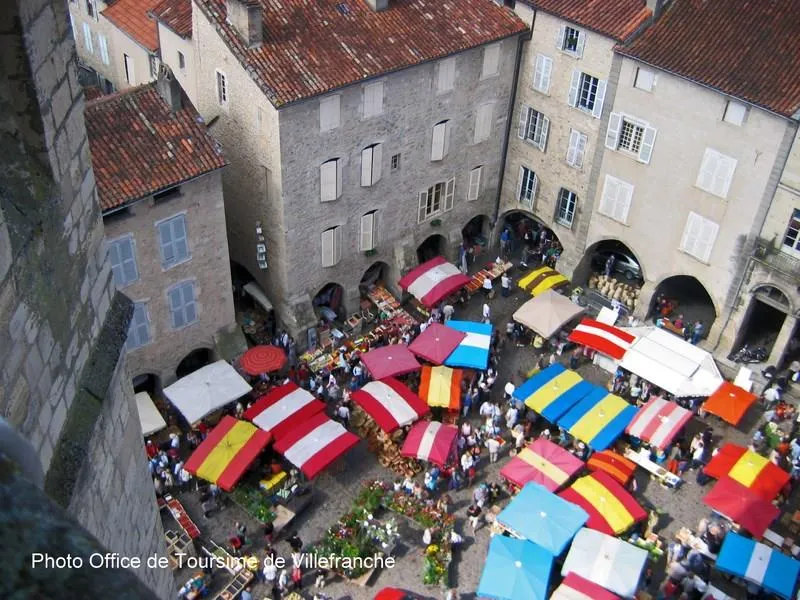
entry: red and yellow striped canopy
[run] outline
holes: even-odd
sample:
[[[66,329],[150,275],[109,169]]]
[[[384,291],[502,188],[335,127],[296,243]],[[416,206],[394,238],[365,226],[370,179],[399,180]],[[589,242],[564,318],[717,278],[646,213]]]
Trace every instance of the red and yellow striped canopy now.
[[[565,449],[543,438],[539,438],[522,450],[506,464],[500,472],[501,476],[520,488],[530,482],[536,483],[553,492],[563,485],[577,472],[583,467],[583,462]]]
[[[636,464],[621,455],[609,450],[593,453],[587,462],[587,467],[592,471],[602,471],[608,474],[621,484],[626,486],[635,471]]]
[[[461,402],[461,390],[462,370],[441,366],[436,367],[422,366],[419,395],[430,407],[440,407],[455,410],[459,409]]]
[[[636,523],[644,520],[647,516],[646,512],[626,490],[609,475],[603,472],[596,472],[580,478],[569,487],[558,494],[562,497],[582,508],[590,515],[586,527],[611,535],[618,535],[624,532]]]
[[[790,479],[791,475],[764,457],[745,448],[734,444],[726,444],[709,462],[704,469],[704,473],[711,477],[719,479],[726,475],[748,488],[759,496],[768,501],[773,500]]]

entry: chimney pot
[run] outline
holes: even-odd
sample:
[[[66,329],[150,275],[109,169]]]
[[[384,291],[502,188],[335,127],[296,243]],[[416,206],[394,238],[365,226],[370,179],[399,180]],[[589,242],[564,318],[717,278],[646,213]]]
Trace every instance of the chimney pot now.
[[[251,49],[260,47],[263,42],[263,8],[259,0],[227,0],[227,20],[234,28],[242,41]]]
[[[171,111],[176,112],[183,108],[182,101],[182,88],[169,67],[162,63],[159,71],[159,75],[156,84],[157,91],[162,98],[166,103]]]
[[[373,11],[378,12],[383,11],[388,9],[390,0],[365,0],[366,3]]]

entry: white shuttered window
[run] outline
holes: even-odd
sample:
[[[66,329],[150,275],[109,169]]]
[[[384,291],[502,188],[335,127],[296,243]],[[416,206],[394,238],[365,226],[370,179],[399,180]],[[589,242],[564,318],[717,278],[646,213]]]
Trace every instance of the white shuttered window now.
[[[473,143],[478,143],[484,141],[490,137],[493,112],[493,103],[487,103],[478,107],[476,115]]]
[[[321,238],[322,252],[321,263],[322,267],[331,267],[336,265],[341,259],[342,233],[342,227],[336,226],[323,231]]]
[[[687,221],[683,235],[680,248],[685,252],[705,263],[709,261],[713,247],[719,228],[718,224],[694,212],[690,212]]]
[[[456,59],[455,56],[439,61],[437,69],[437,92],[442,93],[451,91],[454,87]]]
[[[533,78],[533,87],[535,90],[545,94],[549,94],[550,83],[552,71],[552,59],[542,54],[537,54],[536,59]]]
[[[109,57],[107,37],[103,33],[98,33],[98,42],[102,63],[109,66],[110,61]]]
[[[196,322],[198,318],[194,282],[190,281],[180,283],[172,287],[167,291],[173,329],[178,329]]]
[[[84,44],[87,51],[91,54],[93,54],[93,43],[92,32],[89,25],[87,23],[83,23],[83,30]]]
[[[138,271],[136,261],[134,240],[132,236],[127,236],[109,242],[108,250],[108,254],[111,265],[115,283],[118,288],[122,288],[138,280]]]
[[[526,167],[520,166],[519,175],[517,196],[520,203],[527,209],[532,211],[535,203],[536,194],[538,186],[538,178],[534,171]]]
[[[481,79],[497,75],[499,71],[500,49],[500,43],[495,43],[484,48],[483,61]]]
[[[445,182],[439,182],[419,194],[418,217],[418,222],[422,222],[429,218],[452,209],[454,200],[455,177]]]
[[[360,222],[360,227],[359,250],[364,251],[375,250],[376,211],[372,211],[362,215]]]
[[[337,95],[321,98],[319,107],[320,131],[323,132],[338,128],[340,125],[340,101],[341,97]]]
[[[367,187],[373,185],[379,181],[381,177],[382,149],[382,144],[376,143],[367,147],[362,150],[361,161],[361,186]]]
[[[566,158],[566,161],[569,166],[576,168],[582,168],[588,139],[586,135],[576,130],[571,129]]]
[[[134,304],[134,312],[130,323],[126,345],[127,350],[131,351],[147,344],[151,341],[151,335],[149,329],[149,317],[146,303],[140,303],[138,302]]]
[[[595,118],[601,118],[607,82],[576,69],[573,72],[568,97],[568,104],[589,113]]]
[[[639,162],[649,164],[653,151],[657,130],[638,120],[619,113],[611,113],[609,120],[605,144],[608,148],[625,152],[636,156]]]
[[[538,147],[541,151],[545,151],[549,128],[550,120],[541,113],[524,104],[521,108],[518,132],[518,137],[527,141]]]
[[[598,212],[613,219],[622,223],[627,223],[627,219],[631,204],[634,186],[610,175],[606,175],[602,196]]]
[[[379,115],[383,112],[383,106],[384,86],[383,82],[376,82],[364,86],[363,97],[363,117],[368,118]]]
[[[449,146],[449,121],[445,120],[438,123],[433,127],[432,138],[431,161],[442,161],[447,154]]]
[[[162,268],[167,269],[190,259],[187,235],[185,215],[178,215],[157,223],[162,261]]]
[[[341,191],[341,167],[339,159],[332,159],[327,161],[320,166],[320,198],[322,202],[334,201],[340,197]]]
[[[482,172],[482,166],[474,167],[470,172],[467,199],[469,201],[473,201],[478,199],[480,192],[480,187]]]
[[[737,163],[736,159],[716,151],[708,147],[705,151],[696,183],[696,186],[712,194],[722,198],[726,198],[729,190]]]

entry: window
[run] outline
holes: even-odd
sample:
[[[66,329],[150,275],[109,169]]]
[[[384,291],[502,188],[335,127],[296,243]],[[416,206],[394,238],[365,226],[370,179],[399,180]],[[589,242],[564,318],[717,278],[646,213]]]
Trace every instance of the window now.
[[[577,203],[577,196],[575,193],[564,188],[560,188],[558,196],[556,210],[556,221],[562,225],[571,228],[573,223],[575,211]]]
[[[177,50],[178,60],[178,65],[180,70],[185,70],[186,65],[185,58],[184,54],[182,52],[178,51]]]
[[[437,83],[437,92],[442,93],[450,91],[454,88],[455,69],[456,61],[455,57],[444,59],[438,62]]]
[[[680,249],[703,262],[708,262],[710,257],[719,227],[716,223],[703,217],[696,213],[690,211],[682,239]]]
[[[184,215],[178,215],[164,221],[157,223],[162,261],[162,268],[168,269],[189,259],[190,258],[188,244],[185,218]]]
[[[134,240],[132,236],[126,236],[109,242],[108,253],[114,279],[117,288],[122,288],[135,282],[139,279],[138,271],[136,261]]]
[[[447,154],[449,147],[449,120],[445,120],[438,123],[433,127],[432,138],[431,161],[441,161]]]
[[[334,95],[320,99],[319,112],[319,119],[320,133],[338,128],[340,125],[340,105],[341,95]]]
[[[532,85],[535,90],[545,94],[549,93],[550,82],[552,70],[552,59],[542,54],[537,54]]]
[[[788,225],[786,233],[783,240],[783,245],[782,249],[785,251],[796,254],[800,253],[800,210],[794,209]]]
[[[584,134],[571,128],[566,159],[568,165],[575,168],[582,168],[588,137]]]
[[[151,340],[149,324],[149,317],[146,304],[138,302],[134,304],[134,312],[129,327],[126,345],[127,350],[131,351],[148,344]]]
[[[582,56],[585,44],[585,33],[575,28],[568,26],[562,26],[559,31],[556,42],[559,49],[578,58]]]
[[[168,290],[168,298],[171,316],[172,326],[175,330],[189,325],[197,321],[197,307],[195,297],[195,285],[193,281],[188,281],[177,284]]]
[[[521,109],[518,133],[518,137],[533,144],[538,147],[541,151],[545,151],[549,128],[549,119],[539,112],[527,106],[523,105]]]
[[[321,239],[322,249],[322,254],[321,263],[322,267],[331,267],[336,265],[341,259],[342,233],[342,226],[335,226],[323,231]]]
[[[634,186],[610,175],[606,175],[602,196],[598,212],[624,224],[627,223],[627,219],[631,204]]]
[[[364,148],[361,155],[361,186],[366,187],[373,185],[379,181],[381,177],[382,151],[382,144],[376,143]]]
[[[498,74],[499,70],[500,44],[496,43],[485,47],[483,55],[483,63],[482,65],[481,80]]]
[[[131,86],[135,85],[135,78],[134,63],[130,56],[126,54],[123,54],[125,74],[126,82]]]
[[[606,82],[597,78],[577,70],[575,70],[572,77],[568,100],[569,105],[591,113],[593,117],[600,118],[602,114],[602,109],[606,86]]]
[[[738,126],[742,126],[744,122],[747,112],[747,106],[741,103],[733,101],[728,101],[726,105],[725,111],[723,116],[723,120],[728,123]]]
[[[637,67],[634,83],[634,87],[648,92],[652,91],[655,84],[655,73],[651,70],[640,67]]]
[[[439,182],[419,194],[419,203],[418,222],[422,222],[426,219],[447,211],[451,210],[453,206],[455,179],[452,178],[446,182]]]
[[[391,156],[391,170],[394,171],[398,170],[400,167],[401,156],[399,153]]]
[[[339,159],[332,159],[327,161],[320,166],[320,179],[321,201],[324,202],[333,201],[339,198],[341,194],[342,183],[341,174],[341,165]]]
[[[517,197],[520,203],[530,210],[533,210],[538,184],[538,178],[534,172],[526,167],[521,166],[519,172],[519,177]]]
[[[475,126],[473,143],[478,143],[490,138],[493,112],[493,103],[487,103],[478,107],[476,114]]]
[[[363,99],[363,118],[368,118],[379,115],[383,112],[383,101],[384,89],[383,82],[376,82],[364,86]]]
[[[480,187],[482,172],[482,166],[479,166],[471,169],[469,176],[469,181],[467,199],[469,201],[473,201],[478,199],[480,192]]]
[[[635,155],[640,162],[649,164],[652,154],[657,131],[643,123],[620,113],[612,113],[610,116],[605,145],[610,149],[623,151],[627,153]]]
[[[92,33],[90,27],[87,23],[82,23],[84,43],[86,49],[88,53],[93,54],[93,42]]]
[[[152,79],[157,79],[159,70],[160,62],[157,56],[153,55],[149,55],[149,62],[150,74]]]
[[[98,33],[98,42],[101,60],[105,66],[110,64],[108,48],[107,38],[103,33]]]
[[[706,148],[696,183],[696,186],[712,194],[722,198],[726,198],[729,190],[737,163],[736,159],[718,152],[710,148]]]
[[[216,84],[217,100],[220,105],[226,105],[228,101],[228,92],[226,75],[222,72],[217,70],[216,73]]]
[[[85,1],[87,15],[96,19],[96,13],[97,13],[95,5],[95,0],[87,0]]]
[[[362,251],[369,251],[375,249],[375,239],[376,211],[372,211],[362,215],[360,223],[360,236],[359,249]]]

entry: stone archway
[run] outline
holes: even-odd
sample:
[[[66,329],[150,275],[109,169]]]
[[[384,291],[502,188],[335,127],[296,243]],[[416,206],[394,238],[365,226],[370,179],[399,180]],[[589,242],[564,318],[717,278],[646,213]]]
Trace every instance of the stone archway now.
[[[132,385],[135,393],[146,392],[153,398],[161,392],[162,388],[161,380],[158,375],[151,373],[142,373],[132,378]]]
[[[417,256],[418,264],[421,264],[438,256],[446,256],[447,244],[446,238],[440,234],[434,234],[425,239],[417,248]]]
[[[737,352],[742,346],[747,345],[751,347],[764,347],[772,361],[777,359],[776,353],[783,354],[784,348],[776,348],[776,343],[787,319],[792,312],[791,302],[785,293],[773,285],[758,285],[752,290],[750,300],[740,328],[737,334],[736,341],[732,349],[731,356]],[[792,353],[792,348],[787,344],[788,355]]]
[[[194,372],[211,363],[213,359],[211,350],[207,348],[197,348],[189,353],[181,360],[176,368],[176,377],[180,379]]]
[[[345,306],[345,295],[343,286],[334,282],[328,282],[313,296],[312,305],[318,320],[323,320],[329,323],[342,322],[347,313]]]
[[[382,284],[386,286],[389,284],[390,272],[390,268],[387,263],[380,261],[376,261],[365,270],[358,286],[366,290],[375,285]]]
[[[556,232],[531,213],[518,209],[514,209],[503,214],[500,220],[500,226],[497,231],[498,241],[504,230],[508,229],[511,235],[511,248],[507,258],[514,259],[518,257],[522,260],[529,251],[536,249],[542,249],[545,253],[548,249],[551,253],[555,250],[559,255],[564,248]],[[526,242],[526,232],[530,233]]]
[[[593,273],[601,274],[605,272],[608,258],[614,256],[611,268],[611,274],[614,278],[640,287],[644,280],[644,268],[637,256],[628,245],[618,239],[607,239],[596,242],[588,247],[573,273],[573,283],[584,284]]]
[[[718,315],[714,302],[704,285],[696,277],[689,275],[675,275],[663,279],[656,287],[651,300],[648,316],[655,318],[662,316],[667,316],[673,320],[681,317],[688,328],[697,321],[702,321],[704,334],[700,338],[706,337]],[[665,299],[667,308],[660,311],[659,307],[661,298]]]

